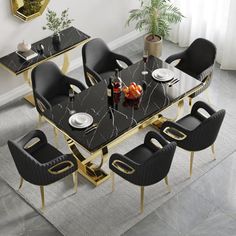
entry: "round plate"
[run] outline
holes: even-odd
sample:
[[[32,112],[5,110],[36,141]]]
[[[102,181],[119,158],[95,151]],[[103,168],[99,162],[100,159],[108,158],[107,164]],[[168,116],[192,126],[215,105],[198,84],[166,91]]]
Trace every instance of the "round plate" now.
[[[170,80],[174,77],[174,72],[168,69],[164,68],[160,68],[155,70],[152,72],[152,77],[156,80],[162,82],[166,82]]]
[[[69,123],[72,127],[82,129],[82,128],[86,128],[90,126],[93,122],[93,118],[90,114],[86,113],[85,113],[79,112],[81,113],[76,113],[71,116],[70,115],[69,122]]]

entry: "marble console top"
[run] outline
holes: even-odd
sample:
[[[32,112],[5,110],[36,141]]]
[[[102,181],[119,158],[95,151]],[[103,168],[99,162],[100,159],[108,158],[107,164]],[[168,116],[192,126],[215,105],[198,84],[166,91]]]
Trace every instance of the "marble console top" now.
[[[43,61],[47,60],[63,53],[77,46],[81,43],[90,38],[91,37],[87,35],[74,27],[70,27],[60,32],[61,37],[61,41],[60,44],[53,44],[52,40],[52,36],[47,37],[32,44],[32,49],[37,52],[37,48],[41,43],[44,47],[44,51],[42,54],[38,54],[38,56],[28,61],[27,61],[23,59],[15,52],[13,52],[1,58],[0,59],[0,64],[2,64],[4,68],[13,73],[16,75],[18,75],[27,70],[33,67],[37,64]]]
[[[176,68],[164,62],[157,58],[149,57],[147,68],[149,72],[147,76],[140,73],[143,69],[143,62],[141,61],[121,71],[120,76],[124,83],[128,85],[130,82],[135,81],[136,83],[141,85],[146,84],[146,88],[142,96],[139,101],[127,101],[125,98],[123,93],[118,97],[114,98],[113,103],[108,102],[107,95],[107,81],[103,81],[85,90],[78,94],[76,94],[74,102],[67,100],[55,106],[50,110],[45,111],[44,116],[53,122],[56,126],[67,134],[90,152],[93,152],[107,144],[138,124],[168,108],[172,104],[185,96],[195,89],[201,87],[202,83],[194,78],[182,72]],[[68,121],[71,109],[77,112],[88,112],[93,118],[95,123],[98,123],[98,127],[95,131],[85,134],[85,130],[81,130],[71,127]],[[156,82],[152,77],[151,72],[157,68],[167,68],[175,72],[175,77],[181,80],[170,88],[167,83]]]

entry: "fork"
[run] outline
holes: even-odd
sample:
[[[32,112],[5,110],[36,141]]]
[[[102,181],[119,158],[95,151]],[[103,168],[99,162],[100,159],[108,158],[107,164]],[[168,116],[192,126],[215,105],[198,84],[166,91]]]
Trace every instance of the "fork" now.
[[[168,81],[168,86],[171,86],[178,82],[179,82],[180,79],[177,78],[173,78],[169,83]]]
[[[85,130],[85,134],[91,133],[90,132],[95,130],[96,128],[97,130],[98,125],[99,124],[95,123],[93,125],[89,127]]]

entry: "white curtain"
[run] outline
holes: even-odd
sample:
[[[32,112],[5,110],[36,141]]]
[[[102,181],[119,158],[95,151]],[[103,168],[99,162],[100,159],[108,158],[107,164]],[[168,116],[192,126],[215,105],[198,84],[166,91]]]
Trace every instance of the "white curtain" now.
[[[221,65],[221,69],[229,69],[236,70],[236,0],[172,0],[172,2],[175,6],[179,7],[183,15],[185,16],[179,24],[173,26],[168,39],[174,42],[179,44],[179,46],[184,47],[189,46],[195,38],[201,37],[205,38],[211,41],[216,45],[217,49],[217,60]]]

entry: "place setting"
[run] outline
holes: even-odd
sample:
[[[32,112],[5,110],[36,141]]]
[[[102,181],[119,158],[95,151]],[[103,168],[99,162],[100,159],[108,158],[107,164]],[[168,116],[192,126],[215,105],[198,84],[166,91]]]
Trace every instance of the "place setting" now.
[[[175,84],[179,82],[181,80],[179,79],[174,77],[174,72],[172,70],[164,68],[159,68],[155,70],[152,73],[152,75],[153,79],[159,82],[164,82],[162,83],[169,82],[167,83],[169,87],[170,87]]]
[[[75,113],[72,115],[70,117],[68,121],[70,125],[74,128],[82,130],[86,131],[85,132],[85,134],[87,134],[91,132],[96,130],[98,125],[96,124],[98,123],[94,123],[93,117],[89,114],[84,112],[78,112],[80,113]]]

